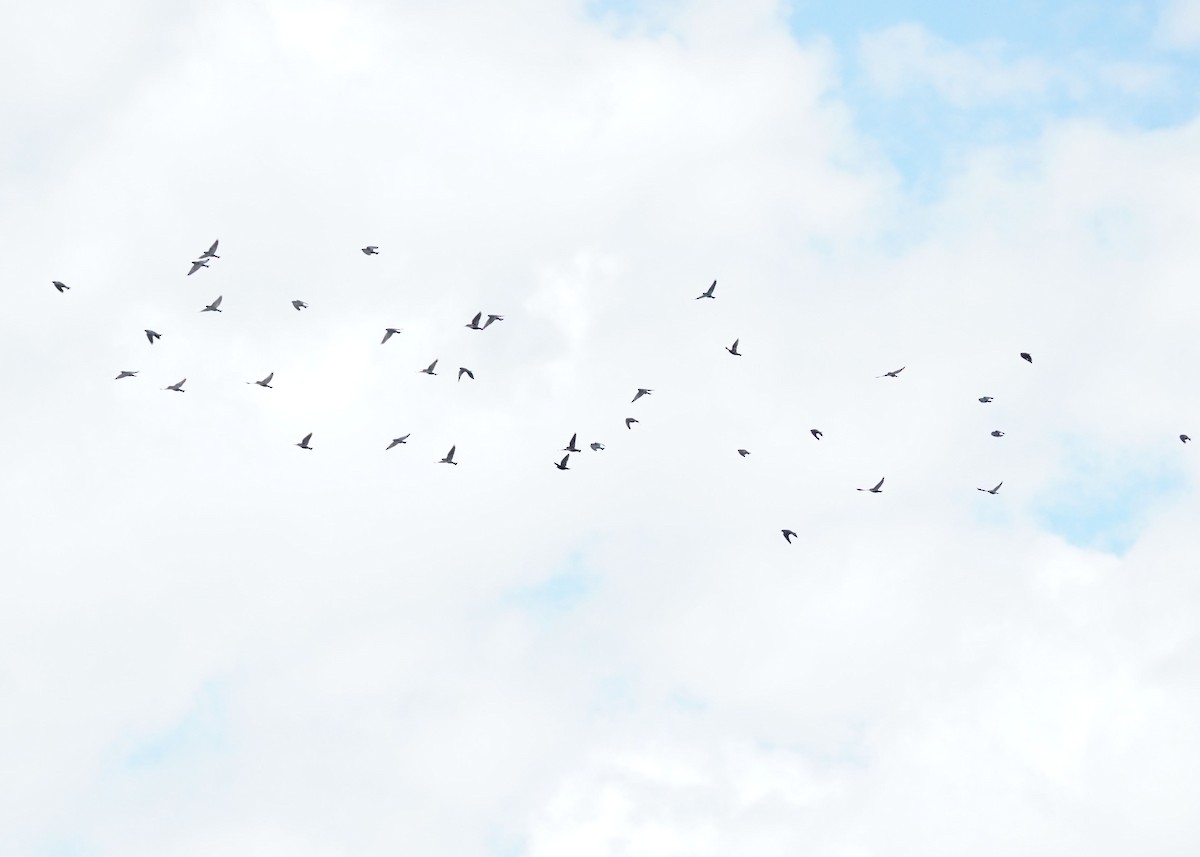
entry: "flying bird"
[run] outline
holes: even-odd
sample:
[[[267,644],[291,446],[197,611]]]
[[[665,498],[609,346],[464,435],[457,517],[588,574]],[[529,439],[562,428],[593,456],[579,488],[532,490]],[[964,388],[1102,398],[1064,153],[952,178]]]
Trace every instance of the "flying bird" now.
[[[261,386],[265,388],[273,389],[270,384],[270,383],[273,378],[273,372],[267,375],[266,377],[261,380],[252,382],[245,382],[248,384],[253,384]]]
[[[310,450],[313,448],[309,444],[313,433],[310,432],[306,435],[303,438],[299,443],[294,444],[303,449]]]
[[[191,267],[187,275],[189,276],[193,274],[201,268],[205,268],[208,267],[208,262],[205,258],[191,262]]]
[[[786,541],[791,545],[791,538],[798,536],[795,532],[789,529],[783,529],[781,531]]]
[[[637,392],[631,402],[635,402],[641,397],[652,393],[651,389],[642,388],[638,388]]]
[[[871,493],[881,493],[881,487],[884,482],[884,478],[881,478],[877,484],[873,487],[869,489],[865,489],[859,488],[858,491],[863,491]]]
[[[810,429],[810,433],[814,436],[815,439],[820,440],[823,434],[822,430],[816,429]]]
[[[996,486],[992,489],[977,488],[977,490],[986,493],[993,495],[997,494],[1000,488],[1003,483],[1001,482]]]
[[[1004,431],[997,430],[993,430],[990,434],[994,437],[1001,437],[1005,435]]]
[[[160,334],[152,330],[147,329],[144,332],[148,339],[148,340],[152,346],[155,340],[161,338]]]
[[[123,378],[130,377],[134,377],[138,374],[138,370],[132,371],[125,370],[121,370],[118,376],[116,376],[114,380],[119,380]]]
[[[570,439],[569,443],[567,447],[563,448],[563,451],[570,452],[568,453],[575,452],[576,453],[582,451],[575,447],[577,438],[577,434],[573,434]]]
[[[737,451],[740,456],[744,458],[750,454],[749,450],[739,448]]]
[[[215,252],[218,246],[219,240],[215,240],[209,248],[201,254],[201,259],[209,259],[211,258],[216,259],[220,257],[215,254]]]
[[[446,463],[450,464],[457,465],[457,462],[453,461],[456,447],[452,446],[447,454],[439,463]]]
[[[702,299],[706,298],[715,299],[714,293],[717,282],[715,279],[712,284],[702,293],[695,299]]]
[[[880,376],[877,376],[878,378],[889,377],[895,378],[907,367],[903,366],[901,368],[888,372],[887,372]]]
[[[1190,442],[1191,438],[1185,434],[1181,434],[1179,437],[1182,443],[1186,443]]]
[[[182,389],[185,382],[186,382],[186,378],[173,385],[170,385],[162,389],[167,390],[181,392],[186,392]]]
[[[302,309],[309,307],[304,301],[300,300],[294,300],[290,302],[294,308],[298,311]]]
[[[726,349],[729,353],[735,356],[742,356],[737,350],[739,342],[739,339],[735,339],[731,347],[726,347]]]
[[[605,445],[599,442],[592,442],[589,447],[594,451],[600,451],[605,449]]]
[[[1032,358],[1030,354],[1026,352],[1021,352],[1020,355],[1021,358],[1032,364]]]
[[[570,453],[566,454],[568,455],[564,455],[560,462],[554,464],[555,467],[561,470],[567,470],[569,469],[567,465]]]
[[[410,437],[411,433],[408,433],[401,437],[392,440],[386,449],[389,450],[397,445],[406,443],[408,437]]]
[[[984,403],[989,403],[993,401],[993,397],[989,396],[983,396],[978,399],[979,402]]]
[[[459,367],[457,380],[460,381],[464,374],[465,374],[472,380],[476,379],[472,371],[464,367]]]
[[[634,418],[625,418],[625,422],[627,429],[632,429],[632,424],[640,422]]]
[[[402,332],[402,329],[390,328],[390,327],[385,329],[385,334],[382,340],[381,339],[381,344],[385,344],[392,336],[401,332]]]
[[[419,372],[431,375],[435,375],[434,369],[439,361],[435,359],[429,366],[422,370],[419,370]]]
[[[469,323],[464,326],[474,330],[482,330],[479,324],[483,312],[478,312]]]
[[[207,312],[211,311],[220,312],[219,306],[224,296],[219,296],[213,302],[205,307],[201,312]]]
[[[482,327],[482,329],[485,329],[493,323],[497,321],[502,321],[504,320],[502,316],[493,314],[489,314],[485,322]]]
[[[53,285],[59,293],[63,293],[66,290],[70,288],[60,281],[52,281]]]
[[[378,247],[375,245],[368,245],[360,250],[366,255],[378,255]]]

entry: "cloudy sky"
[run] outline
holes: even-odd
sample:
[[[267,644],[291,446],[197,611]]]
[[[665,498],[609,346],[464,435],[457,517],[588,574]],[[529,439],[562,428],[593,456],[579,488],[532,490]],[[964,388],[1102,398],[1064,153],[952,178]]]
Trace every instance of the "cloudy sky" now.
[[[748,0],[103,2],[13,4],[0,37],[0,144],[4,485],[0,629],[0,834],[6,853],[54,857],[443,855],[447,857],[832,857],[1193,854],[1200,850],[1200,673],[1197,460],[1179,434],[1199,435],[1200,1],[913,3]],[[220,259],[188,278],[188,263],[218,237]],[[551,467],[574,432],[583,448],[564,473]],[[505,316],[482,334],[463,327],[478,310]],[[274,390],[246,384],[274,371]],[[693,300],[715,278],[717,300]],[[437,463],[456,444],[458,467]],[[223,313],[198,312],[220,294]]]

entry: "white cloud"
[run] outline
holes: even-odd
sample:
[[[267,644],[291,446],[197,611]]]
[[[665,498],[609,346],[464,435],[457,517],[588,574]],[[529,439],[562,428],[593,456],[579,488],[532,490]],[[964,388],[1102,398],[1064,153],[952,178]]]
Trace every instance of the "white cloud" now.
[[[1178,48],[1190,48],[1200,44],[1200,4],[1192,0],[1165,0],[1156,27],[1156,34],[1160,42],[1168,46]]]

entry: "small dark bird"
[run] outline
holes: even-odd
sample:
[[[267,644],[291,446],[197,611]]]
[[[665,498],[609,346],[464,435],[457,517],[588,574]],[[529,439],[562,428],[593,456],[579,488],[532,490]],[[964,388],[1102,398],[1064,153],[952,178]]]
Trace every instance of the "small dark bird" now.
[[[148,329],[144,331],[151,345],[155,344],[154,343],[155,339],[161,339],[161,335],[154,331]]]
[[[187,275],[189,276],[193,274],[201,268],[208,268],[208,261],[204,259],[200,259],[192,262],[191,267]]]
[[[871,493],[881,493],[881,488],[884,482],[884,478],[881,478],[879,482],[873,487],[869,489],[865,489],[859,488],[858,491],[865,491]]]
[[[781,531],[786,541],[791,544],[792,538],[798,536],[795,532],[789,529],[783,529]]]
[[[471,380],[476,379],[472,371],[464,367],[459,367],[457,379],[459,382],[465,373]]]
[[[224,296],[219,296],[213,302],[205,307],[201,312],[207,312],[211,311],[220,312],[219,306]]]
[[[392,440],[390,444],[385,448],[389,450],[397,445],[406,443],[408,437],[410,437],[411,433],[409,433],[403,436]]]
[[[186,377],[184,379],[177,383],[164,388],[164,390],[168,390],[180,392],[187,392],[182,389],[185,382],[186,382]]]
[[[306,435],[303,438],[299,443],[294,444],[303,449],[310,450],[313,448],[309,444],[312,437],[312,433],[311,432]]]
[[[431,375],[436,375],[434,369],[439,361],[435,359],[429,366],[422,370],[419,370],[419,372]]]
[[[252,382],[245,382],[248,384],[253,384],[261,386],[265,388],[273,389],[270,384],[270,383],[273,378],[273,372],[261,380]]]
[[[977,488],[977,490],[986,493],[993,495],[997,494],[1000,488],[1003,483],[1000,483],[992,489]]]
[[[744,458],[750,454],[749,450],[739,448],[737,451],[740,456]]]
[[[899,373],[903,371],[907,367],[903,366],[901,368],[893,371],[887,372],[880,376],[876,376],[879,378],[888,377],[894,378],[898,377]]]
[[[133,371],[121,370],[118,376],[115,377],[115,380],[119,380],[123,378],[130,377],[134,377],[138,374],[138,370]]]
[[[594,451],[601,451],[605,449],[605,445],[599,442],[592,442],[589,447]]]
[[[1185,434],[1181,434],[1179,437],[1182,443],[1186,443],[1190,442],[1191,438]]]
[[[633,424],[639,422],[636,418],[625,418],[625,422],[627,429],[631,429]]]
[[[562,470],[567,470],[569,469],[567,465],[570,453],[566,454],[568,455],[564,455],[560,462],[554,464],[556,468]]]
[[[636,402],[640,398],[644,396],[652,393],[652,390],[644,388],[638,388],[637,392],[631,402]]]
[[[220,241],[216,239],[208,249],[201,254],[201,259],[214,259],[221,258],[215,254],[215,252]]]
[[[401,332],[402,332],[402,329],[389,328],[385,328],[385,334],[381,341],[381,344],[385,344],[392,336]]]
[[[989,403],[993,401],[993,397],[989,396],[983,396],[978,399],[979,402],[984,403]]]
[[[60,281],[52,281],[53,285],[59,293],[63,293],[66,290],[70,288]]]
[[[453,461],[456,447],[452,446],[447,454],[439,463],[446,463],[454,465],[457,465],[457,462]]]
[[[563,448],[563,451],[570,452],[568,453],[575,452],[576,453],[582,451],[575,447],[577,438],[577,434],[573,434],[570,439],[568,447]]]
[[[1021,358],[1032,364],[1032,358],[1030,354],[1025,352],[1021,352],[1020,355]]]
[[[300,300],[294,300],[290,302],[294,308],[298,311],[302,309],[309,307],[304,301]]]
[[[994,430],[990,434],[994,437],[1001,437],[1005,435],[1004,431]]]
[[[480,313],[476,313],[472,320],[467,324],[465,326],[471,329],[476,330],[483,330],[479,323],[482,316],[482,312],[478,312]]]
[[[707,290],[697,297],[696,299],[700,299],[707,298],[715,299],[714,293],[717,282],[718,281],[714,280]]]
[[[375,245],[368,245],[360,250],[366,255],[378,255],[378,247]]]
[[[736,338],[731,347],[726,347],[726,349],[729,353],[735,356],[743,356],[737,351],[738,345],[740,340]]]
[[[482,327],[482,329],[485,329],[493,323],[497,321],[502,321],[504,320],[502,316],[493,314],[489,314],[485,322]]]
[[[815,439],[820,440],[823,435],[822,431],[818,429],[810,429],[810,433],[814,436]]]

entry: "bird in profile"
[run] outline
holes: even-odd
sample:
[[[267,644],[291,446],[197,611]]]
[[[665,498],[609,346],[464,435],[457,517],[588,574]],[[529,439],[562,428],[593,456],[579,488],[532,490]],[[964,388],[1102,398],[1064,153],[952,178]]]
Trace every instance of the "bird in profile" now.
[[[272,381],[274,372],[270,373],[264,378],[260,380],[251,382],[245,382],[248,384],[254,384],[265,388],[272,389],[270,382]]]
[[[386,449],[389,450],[397,445],[406,443],[409,436],[410,438],[411,432],[401,437],[393,439]]]
[[[739,338],[734,340],[732,346],[726,347],[727,351],[734,356],[742,356],[738,351]]]
[[[486,329],[489,326],[495,322],[504,320],[502,316],[493,314],[489,314],[485,322],[482,327],[482,329]]]
[[[652,393],[651,389],[642,388],[638,388],[637,392],[631,402],[635,402],[643,396],[648,395]]]
[[[554,465],[557,469],[562,470],[567,470],[569,469],[567,465],[570,453],[566,454],[568,455],[564,455],[562,459]]]
[[[207,312],[211,311],[216,312],[222,312],[219,308],[221,302],[224,296],[218,296],[218,298],[204,308],[201,312]]]
[[[715,299],[714,293],[717,282],[715,279],[712,284],[702,293],[695,299],[702,299],[706,298]]]
[[[792,543],[792,538],[798,536],[795,532],[789,529],[780,530],[788,544]]]
[[[389,327],[385,329],[385,334],[381,341],[381,344],[385,344],[393,335],[398,334],[403,330]]]
[[[1001,482],[991,489],[977,488],[977,490],[986,493],[993,495],[997,494],[1000,488],[1003,483]]]
[[[744,458],[750,454],[749,450],[739,448],[737,451],[740,456]]]
[[[375,245],[369,245],[361,249],[361,252],[369,256],[378,254],[378,247]]]
[[[309,444],[313,433],[309,432],[311,433],[306,434],[299,443],[294,444],[303,449],[310,450],[313,448]]]
[[[877,484],[873,487],[869,489],[860,488],[856,490],[863,491],[871,493],[881,493],[881,488],[884,482],[884,478],[881,478]]]
[[[472,380],[476,379],[472,371],[464,367],[459,367],[458,372],[457,380],[460,381],[464,374],[468,376]]]
[[[990,434],[994,437],[1002,437],[1006,434],[1002,431],[998,430],[993,430]]]
[[[186,392],[182,389],[185,382],[186,382],[186,378],[185,378],[175,384],[165,387],[164,390],[168,390],[180,392]]]
[[[439,361],[435,359],[427,368],[418,371],[421,373],[432,375],[435,375],[434,369]]]
[[[220,258],[215,252],[219,244],[219,240],[215,240],[209,248],[200,255],[201,260],[207,259],[216,259]]]
[[[470,322],[464,326],[474,330],[483,330],[479,323],[482,316],[482,312],[477,312]]]
[[[132,371],[125,370],[121,370],[114,380],[118,380],[129,377],[134,377],[138,374],[138,370]]]
[[[52,281],[53,285],[59,293],[63,293],[66,290],[70,288],[60,281]]]
[[[625,418],[625,422],[627,429],[631,429],[632,425],[639,422],[636,418]]]
[[[989,396],[984,396],[977,399],[981,403],[989,403],[993,401],[993,397]]]
[[[439,463],[446,463],[454,465],[458,464],[453,460],[454,458],[456,446],[452,446],[447,454]]]
[[[161,339],[161,335],[153,330],[146,329],[144,332],[152,346],[154,343],[155,339]]]
[[[815,439],[820,440],[823,435],[822,431],[818,429],[810,429],[810,433],[812,434]]]
[[[573,434],[571,437],[567,447],[563,448],[563,450],[569,453],[574,452],[576,453],[581,451],[576,446],[577,434]]]
[[[1191,441],[1191,438],[1185,434],[1180,434],[1179,439],[1185,444]]]
[[[902,365],[899,369],[887,372],[880,376],[876,376],[879,378],[888,377],[895,378],[907,367]]]
[[[1021,352],[1019,356],[1023,359],[1032,364],[1032,358],[1030,354],[1026,352]]]
[[[205,258],[191,262],[191,267],[187,275],[190,276],[200,269],[208,267],[208,262]]]
[[[298,311],[308,307],[308,305],[303,301],[298,299],[291,301],[292,306]]]
[[[598,442],[592,442],[589,447],[594,451],[601,451],[605,449],[605,444]]]

